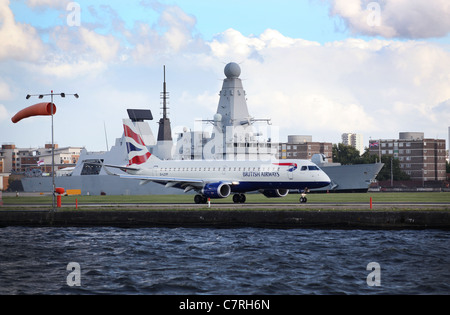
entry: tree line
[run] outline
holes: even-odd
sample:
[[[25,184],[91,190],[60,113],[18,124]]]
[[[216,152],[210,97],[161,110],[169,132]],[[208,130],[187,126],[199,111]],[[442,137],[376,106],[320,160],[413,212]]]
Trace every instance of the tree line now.
[[[366,148],[364,153],[361,156],[359,150],[349,145],[340,143],[338,144],[334,144],[332,150],[332,154],[333,162],[340,163],[343,165],[362,164],[370,164],[380,162],[379,156],[370,153],[368,148]],[[384,163],[384,166],[377,176],[378,181],[391,180],[391,165],[392,167],[393,180],[397,181],[404,180],[410,180],[410,176],[401,170],[400,165],[400,160],[393,158],[393,156],[386,155],[381,157],[381,163]]]

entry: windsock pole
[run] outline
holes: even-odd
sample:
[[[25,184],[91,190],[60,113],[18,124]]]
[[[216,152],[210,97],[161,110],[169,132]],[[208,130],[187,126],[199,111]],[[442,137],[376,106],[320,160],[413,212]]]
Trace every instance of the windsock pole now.
[[[51,115],[51,119],[52,157],[52,211],[56,211],[55,202],[56,195],[55,176],[54,140],[54,117],[53,117],[56,112],[56,107],[53,102],[54,95],[58,95],[64,98],[68,95],[72,95],[76,98],[80,98],[78,94],[70,94],[62,93],[54,94],[53,89],[50,94],[44,94],[32,95],[28,94],[26,97],[27,101],[31,96],[39,96],[39,99],[41,99],[45,96],[51,96],[51,103],[49,104],[41,103],[43,104],[37,104],[23,110],[18,113],[12,118],[12,122],[15,123],[19,122],[21,119],[30,117],[34,116],[47,115]],[[47,111],[50,106],[50,112]]]

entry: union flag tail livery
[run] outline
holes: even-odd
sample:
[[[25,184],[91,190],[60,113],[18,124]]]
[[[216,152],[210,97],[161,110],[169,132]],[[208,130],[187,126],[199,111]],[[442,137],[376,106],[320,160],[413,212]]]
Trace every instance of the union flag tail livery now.
[[[123,122],[125,139],[128,153],[129,162],[129,166],[136,165],[141,165],[147,162],[152,156],[152,155],[148,150],[140,134],[136,129],[133,123],[130,119],[124,119]]]

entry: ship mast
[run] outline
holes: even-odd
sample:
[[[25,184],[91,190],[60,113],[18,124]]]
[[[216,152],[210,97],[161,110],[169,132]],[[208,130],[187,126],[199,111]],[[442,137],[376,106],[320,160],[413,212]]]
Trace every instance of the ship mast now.
[[[164,75],[163,92],[161,93],[161,97],[163,101],[163,108],[162,106],[163,113],[163,117],[160,119],[159,124],[158,141],[172,141],[171,125],[170,120],[168,117],[167,112],[168,108],[167,107],[169,97],[169,93],[167,91],[166,77],[165,66],[164,67]]]
[[[167,119],[167,103],[168,95],[167,90],[166,77],[165,64],[163,68],[164,70],[164,74],[163,91],[163,96],[162,94],[163,100],[163,119]]]

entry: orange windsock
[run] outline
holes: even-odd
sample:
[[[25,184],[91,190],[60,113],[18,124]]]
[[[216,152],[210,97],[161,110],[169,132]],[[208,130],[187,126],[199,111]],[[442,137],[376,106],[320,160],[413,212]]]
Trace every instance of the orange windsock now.
[[[56,107],[54,103],[40,103],[35,105],[28,107],[24,109],[19,112],[11,119],[13,123],[16,123],[25,118],[31,117],[34,116],[48,116],[52,114],[52,104],[53,106],[53,114],[57,113],[56,112]]]

